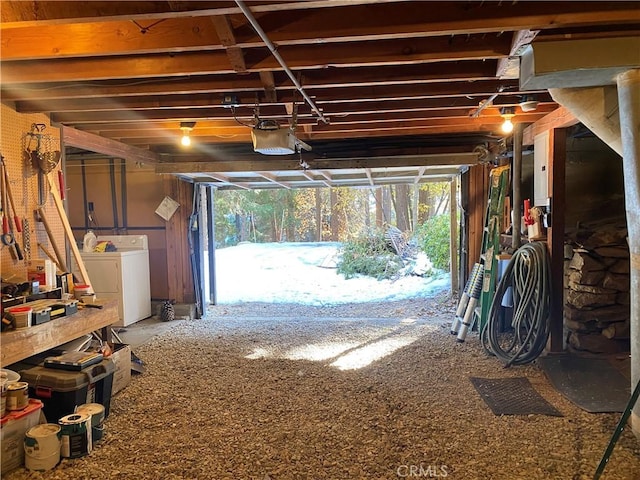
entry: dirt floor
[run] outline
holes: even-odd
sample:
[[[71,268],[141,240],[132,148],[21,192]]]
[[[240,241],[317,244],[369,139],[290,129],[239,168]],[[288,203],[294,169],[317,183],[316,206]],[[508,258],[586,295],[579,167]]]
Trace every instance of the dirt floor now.
[[[582,411],[556,392],[535,365],[505,369],[495,358],[485,355],[474,333],[461,345],[448,333],[455,305],[443,295],[435,298],[388,303],[318,307],[262,304],[211,307],[205,319],[181,321],[136,349],[136,354],[146,362],[147,373],[133,377],[131,385],[112,399],[106,437],[88,457],[63,461],[55,470],[41,474],[20,469],[2,477],[8,480],[28,479],[332,479],[382,479],[429,478],[517,480],[544,479],[574,480],[591,479],[620,414],[590,414]],[[538,392],[565,416],[494,416],[469,382],[469,377],[528,377]],[[627,429],[620,439],[602,479],[634,480],[640,478],[640,444]]]

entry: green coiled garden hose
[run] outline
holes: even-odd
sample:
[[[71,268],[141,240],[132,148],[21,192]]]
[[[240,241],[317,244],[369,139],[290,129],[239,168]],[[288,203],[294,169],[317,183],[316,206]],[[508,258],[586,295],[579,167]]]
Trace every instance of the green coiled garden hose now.
[[[508,367],[512,365],[520,365],[532,362],[541,354],[546,345],[550,330],[550,310],[551,296],[550,261],[545,242],[533,242],[524,245],[517,250],[509,262],[499,283],[490,307],[488,319],[481,333],[481,341],[487,353],[497,356]],[[499,316],[501,302],[509,287],[512,287],[513,297],[513,315],[511,324],[513,331],[503,332]]]

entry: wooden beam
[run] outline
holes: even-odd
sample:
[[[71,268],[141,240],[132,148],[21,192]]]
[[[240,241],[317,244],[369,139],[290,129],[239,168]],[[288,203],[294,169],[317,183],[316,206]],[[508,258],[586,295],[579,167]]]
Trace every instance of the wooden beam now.
[[[531,125],[526,127],[523,132],[523,145],[533,145],[535,136],[546,131],[548,131],[559,128],[566,128],[580,122],[569,110],[562,106],[548,114]]]
[[[81,81],[154,77],[163,76],[216,74],[228,74],[236,72],[230,67],[225,52],[186,52],[180,55],[171,56],[158,54],[145,56],[144,61],[135,56],[70,58],[51,60],[8,62],[2,64],[3,78],[3,83],[10,84],[25,84],[41,82]]]
[[[237,44],[234,32],[228,17],[227,15],[212,16],[210,19],[216,31],[221,45],[224,47],[236,46]]]
[[[185,51],[224,50],[222,40],[211,27],[211,20],[220,17],[166,18],[157,23],[147,19],[136,23],[130,20],[123,20],[112,22],[102,20],[94,22],[31,26],[2,29],[2,42],[0,46],[0,53],[3,61],[28,60],[93,56],[105,56],[135,54],[172,53],[178,54]],[[36,42],[35,38],[47,38],[47,42]],[[109,39],[107,41],[95,41],[99,38]]]
[[[565,222],[566,195],[565,190],[565,177],[567,140],[566,129],[551,129],[549,137],[548,194],[551,200],[551,227],[547,229],[547,243],[551,260],[551,270],[550,275],[553,294],[551,300],[549,315],[551,325],[548,347],[550,352],[559,353],[563,351],[564,347],[563,329],[564,325],[564,256]]]
[[[143,61],[136,55],[127,56],[64,58],[2,62],[3,83],[7,84],[67,81],[83,81],[124,78],[139,78],[184,75],[220,74],[236,73],[235,68],[229,68],[228,55],[219,51],[198,51],[194,52],[182,52],[178,55],[146,54]],[[451,42],[446,38],[413,39],[415,53],[402,55],[403,42],[392,40],[355,44],[348,50],[340,44],[323,44],[279,47],[279,51],[291,69],[300,70],[327,68],[327,66],[341,67],[388,66],[433,62],[470,60],[479,59],[486,60],[502,58],[508,54],[509,47],[504,38],[491,36],[470,39],[464,42]],[[266,56],[261,49],[247,49],[244,54],[247,72],[279,71],[283,68],[273,56]]]
[[[207,17],[221,15],[242,14],[238,6],[232,6],[178,10],[172,8],[172,2],[153,2],[138,4],[131,2],[98,1],[86,2],[68,2],[64,8],[59,8],[56,1],[45,1],[39,2],[38,9],[34,9],[31,3],[19,1],[4,1],[2,7],[2,17],[1,29],[7,29],[28,26],[55,25],[71,23],[85,23],[103,21],[163,19],[168,17],[179,18],[189,18],[199,16]],[[303,2],[264,2],[250,7],[254,13],[327,8],[357,5],[366,5],[371,3],[396,2],[405,0],[310,0]]]
[[[2,82],[5,87],[43,82],[85,82],[95,80],[168,77],[190,75],[218,75],[236,73],[230,67],[224,52],[185,52],[184,54],[171,56],[165,55],[130,56],[57,59],[44,61],[2,62]],[[460,80],[495,79],[495,71],[497,60],[477,60],[454,63],[448,66],[428,64],[405,64],[395,55],[395,60],[389,59],[392,63],[373,66],[364,66],[358,72],[348,71],[339,76],[344,82],[361,84],[368,81],[380,82],[386,75],[379,69],[383,67],[389,70],[387,82],[396,83],[401,80],[403,72],[412,70],[423,72],[422,82],[431,78],[441,82],[447,77]],[[326,64],[315,68],[310,65],[304,70],[312,70],[304,75],[304,86],[316,84],[315,78],[328,77]],[[274,60],[270,61],[264,60],[258,68],[249,68],[248,72],[279,71],[283,68]],[[337,74],[332,68],[330,78]]]
[[[520,2],[509,4],[508,8],[500,2],[468,4],[461,2],[419,2],[419,8],[397,6],[390,3],[372,6],[359,6],[341,9],[340,16],[329,10],[312,10],[302,15],[291,11],[284,15],[266,15],[260,19],[261,25],[274,43],[278,44],[294,36],[307,43],[320,40],[325,41],[346,42],[355,39],[378,40],[386,38],[409,38],[483,34],[524,30],[557,29],[579,25],[592,25],[631,24],[640,22],[640,11],[635,5],[623,2],[589,2],[582,5],[570,2],[547,4],[540,2]],[[283,25],[287,28],[276,28]]]
[[[63,204],[62,200],[58,191],[57,181],[52,178],[52,173],[46,175],[50,191],[53,198],[56,209],[58,213],[67,238],[67,242],[70,247],[84,283],[88,285],[92,285],[82,257],[80,253]]]
[[[457,197],[457,176],[453,176],[450,182],[450,198],[449,200],[450,208],[450,276],[451,294],[457,296],[459,292],[458,267],[458,252],[457,241],[458,229],[457,214],[458,210]]]
[[[519,57],[521,54],[524,47],[532,42],[540,31],[527,29],[525,30],[520,30],[513,33],[511,48],[508,57],[499,59],[496,73],[496,77],[503,78],[515,79],[519,78]]]
[[[355,115],[368,115],[372,121],[384,121],[387,114],[397,116],[406,112],[433,112],[433,116],[457,116],[460,120],[464,119],[469,124],[489,119],[501,121],[496,107],[517,107],[517,99],[506,98],[486,113],[477,118],[469,118],[468,111],[478,105],[474,100],[438,98],[434,99],[383,100],[364,102],[355,101],[323,105],[320,101],[325,113],[336,117],[335,122],[359,122],[359,118],[343,118]],[[233,115],[218,102],[214,105],[198,108],[186,105],[182,108],[159,108],[140,110],[123,109],[108,111],[70,111],[51,114],[52,121],[68,125],[94,123],[129,122],[137,125],[146,126],[155,121],[186,121],[190,120],[205,121],[228,121],[233,119]],[[513,122],[523,122],[534,121],[542,114],[546,114],[556,103],[540,103],[539,111],[520,113],[518,109]],[[260,118],[283,119],[288,117],[280,105],[267,105],[260,108]],[[313,119],[313,113],[307,108],[303,108],[297,113],[302,122]],[[253,111],[248,109],[237,111],[236,117],[248,121],[253,117]],[[313,132],[323,129],[330,129],[332,124],[314,126]],[[424,119],[428,114],[421,116],[415,113],[408,118]]]
[[[220,42],[225,48],[229,61],[233,69],[238,73],[247,73],[247,68],[242,49],[237,44],[233,29],[227,16],[226,15],[210,17],[212,22],[218,35]]]
[[[274,76],[272,71],[261,71],[259,73],[261,82],[263,83],[265,101],[267,102],[274,103],[278,101],[277,96],[275,83]],[[293,98],[289,99],[293,101]]]
[[[168,297],[179,303],[193,303],[195,299],[194,292],[194,286],[190,260],[189,256],[190,248],[187,235],[184,234],[190,230],[189,218],[192,209],[194,185],[168,176],[163,181],[163,187],[165,195],[169,196],[178,202],[180,206],[174,215],[166,222],[165,234],[167,258],[168,284]]]
[[[260,24],[274,43],[281,45],[293,43],[315,43],[319,41],[348,42],[356,39],[373,40],[478,34],[535,29],[561,28],[576,25],[603,25],[639,22],[639,14],[632,2],[590,2],[584,5],[567,2],[555,4],[550,8],[548,4],[510,4],[508,11],[499,3],[470,6],[458,3],[422,2],[421,8],[403,8],[390,1],[370,0],[324,0],[300,2],[263,2],[250,6],[253,13],[266,13],[260,17]],[[54,25],[62,27],[68,23],[117,22],[136,20],[147,22],[157,19],[183,19],[241,14],[239,8],[233,4],[222,8],[196,8],[173,12],[166,3],[129,5],[134,2],[76,2],[63,8],[56,7],[56,2],[39,2],[37,11],[26,2],[4,2],[2,9],[2,22],[0,26],[3,31],[14,28]],[[256,43],[257,35],[249,28],[245,28],[242,36],[238,34],[239,45]],[[341,7],[339,16],[332,7]],[[13,7],[25,3],[25,8]]]
[[[240,76],[229,74],[229,75],[177,77],[169,77],[158,80],[150,79],[142,85],[138,83],[133,83],[122,85],[114,85],[106,81],[98,81],[86,82],[83,86],[54,83],[46,83],[38,84],[38,89],[24,88],[20,85],[14,85],[9,88],[2,86],[2,93],[3,99],[17,101],[21,100],[36,102],[47,100],[95,99],[96,96],[105,98],[114,97],[118,98],[131,96],[206,93],[213,93],[220,94],[221,98],[224,93],[231,93],[252,92],[261,88],[261,83],[256,75]]]
[[[473,267],[474,263],[479,262],[482,248],[482,238],[484,227],[484,218],[486,211],[489,188],[489,166],[486,164],[472,166],[466,174],[469,182],[468,187],[467,204],[462,206],[468,219],[468,259],[467,271],[470,272]]]
[[[138,94],[124,97],[102,95],[91,98],[64,98],[15,101],[15,110],[20,113],[59,112],[141,110],[199,107],[223,107],[221,93],[185,93],[160,95],[142,90]],[[462,85],[455,82],[451,84],[417,84],[376,87],[340,87],[332,89],[307,89],[312,97],[320,99],[323,105],[363,102],[420,100],[442,101],[447,98],[448,104],[441,104],[450,110],[476,107],[479,101],[467,97],[483,97],[491,94],[486,86]],[[284,91],[279,100],[268,92],[276,91],[273,76],[270,72],[261,72],[260,77],[266,77],[262,87],[256,85],[255,90],[265,89],[265,100],[282,105],[290,104],[300,99],[290,90]],[[514,90],[501,95],[496,104],[512,103],[517,106],[520,95],[531,93]],[[255,107],[255,98],[248,94],[244,98],[240,97],[237,109],[246,113]],[[534,92],[541,105],[550,104],[554,102],[546,92]],[[493,111],[498,116],[496,108],[488,108],[481,113]]]
[[[138,83],[118,85],[105,81],[85,81],[82,86],[53,83],[39,83],[35,89],[19,84],[7,85],[3,76],[2,92],[3,100],[13,100],[28,99],[34,100],[76,98],[113,97],[147,94],[163,95],[181,93],[233,93],[260,90],[263,86],[257,75],[240,76],[230,73],[226,75],[196,75],[169,77],[164,77],[160,80],[151,78],[142,85]],[[357,71],[334,69],[305,70],[302,81],[306,89],[313,88],[335,88],[357,86],[365,87],[374,86],[423,84],[427,85],[444,82],[469,82],[481,80],[495,80],[496,60],[471,61],[438,65],[428,63],[391,66],[361,67]],[[276,83],[278,88],[293,90],[293,85],[287,81],[284,73],[279,71],[273,73],[278,76]]]
[[[92,152],[101,153],[110,156],[143,163],[157,163],[161,158],[155,153],[128,145],[96,135],[65,126],[61,126],[61,139],[65,146],[80,148]]]
[[[321,159],[306,160],[312,171],[318,171],[330,182],[334,180],[327,174],[324,170],[339,169],[374,168],[407,166],[442,165],[472,165],[477,163],[478,154],[473,152],[461,154],[442,154],[389,157],[350,158],[333,160]],[[284,158],[274,159],[238,160],[187,162],[160,162],[155,165],[155,172],[159,174],[196,173],[206,173],[210,175],[214,172],[251,172],[300,170],[299,160],[295,158],[288,159]]]

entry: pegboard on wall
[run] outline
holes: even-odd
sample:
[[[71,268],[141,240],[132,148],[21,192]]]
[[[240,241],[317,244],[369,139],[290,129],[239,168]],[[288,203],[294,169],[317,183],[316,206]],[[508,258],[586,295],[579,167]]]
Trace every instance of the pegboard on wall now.
[[[48,258],[38,244],[55,256],[54,250],[43,222],[37,220],[36,211],[39,207],[38,175],[31,158],[24,150],[37,150],[37,137],[27,135],[35,124],[45,125],[40,128],[41,151],[60,150],[60,130],[51,126],[48,116],[41,114],[19,114],[6,105],[0,105],[0,152],[3,157],[15,206],[17,217],[28,225],[28,231],[24,228],[22,233],[18,233],[14,224],[13,229],[15,241],[23,251],[24,260],[15,259],[9,247],[2,243],[0,252],[1,262],[0,274],[5,281],[22,281],[27,279],[28,261],[32,259],[41,259]],[[44,176],[43,181],[44,201],[42,207],[42,211],[51,233],[52,238],[66,263],[65,250],[65,232],[51,195],[48,180]],[[62,162],[60,161],[50,175],[57,179]],[[13,220],[13,209],[9,209],[10,215]]]

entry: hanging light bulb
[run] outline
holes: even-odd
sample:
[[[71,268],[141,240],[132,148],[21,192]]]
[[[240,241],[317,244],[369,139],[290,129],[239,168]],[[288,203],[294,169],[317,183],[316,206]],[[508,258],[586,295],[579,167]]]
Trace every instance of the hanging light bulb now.
[[[511,133],[514,127],[512,120],[511,120],[515,115],[513,107],[503,107],[501,110],[501,115],[504,120],[501,126],[502,132],[506,134]]]
[[[514,127],[512,122],[509,118],[505,119],[501,127],[502,131],[505,133],[510,133],[512,132]]]
[[[186,147],[191,145],[190,133],[193,129],[196,123],[197,122],[180,122],[180,130],[182,131],[181,144]]]

